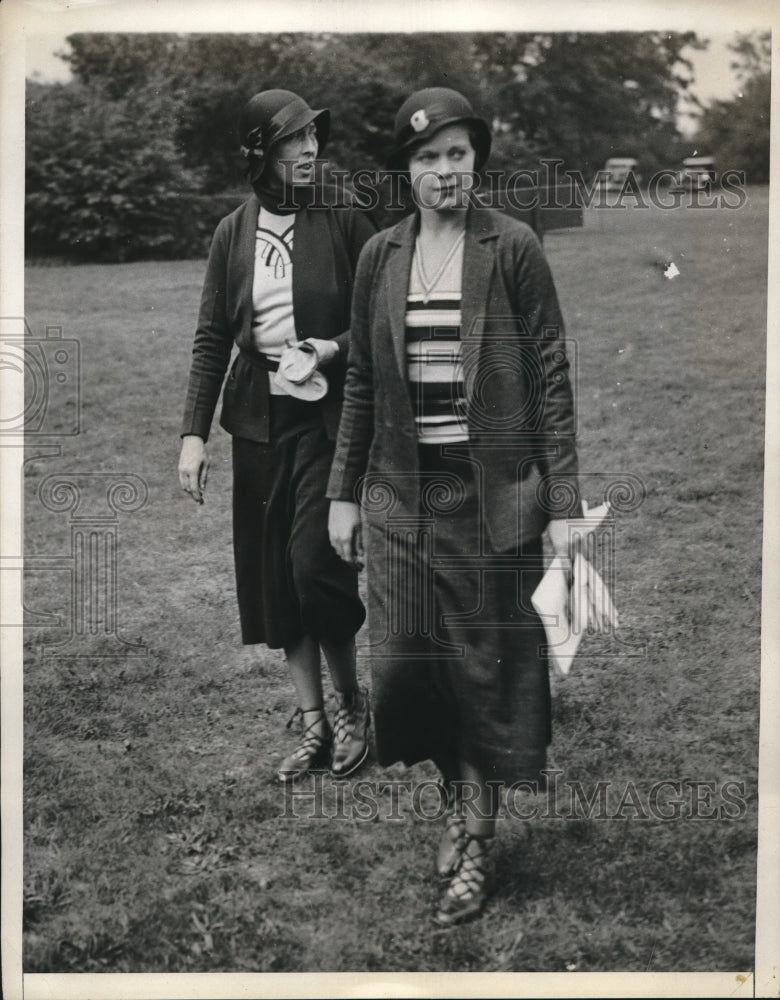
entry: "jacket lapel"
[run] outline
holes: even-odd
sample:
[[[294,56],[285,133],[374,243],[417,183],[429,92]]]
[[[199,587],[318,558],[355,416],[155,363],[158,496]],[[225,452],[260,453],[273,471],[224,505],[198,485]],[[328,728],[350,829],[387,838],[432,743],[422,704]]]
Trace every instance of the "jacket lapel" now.
[[[487,315],[491,276],[495,265],[495,241],[497,233],[489,213],[473,206],[469,211],[464,248],[461,300],[461,335],[464,367],[466,371],[475,372],[480,348],[483,341],[486,326],[489,322]],[[474,379],[468,379],[466,389],[470,397]]]
[[[387,267],[388,296],[390,327],[396,361],[404,384],[407,380],[405,319],[409,280],[416,230],[416,215],[411,215],[398,224],[388,240],[390,251]]]
[[[491,277],[495,263],[495,241],[498,234],[489,212],[473,206],[469,211],[465,236],[461,298],[461,334],[466,370],[474,371],[486,326]],[[417,229],[416,215],[412,214],[399,224],[388,240],[390,251],[387,267],[388,310],[395,357],[402,380],[407,383],[405,316],[410,272]],[[471,378],[467,387],[469,394],[473,387]]]
[[[240,343],[248,348],[252,343],[251,331],[253,312],[253,293],[256,235],[260,203],[253,193],[244,204],[239,222],[238,251],[240,255],[239,262],[236,272],[239,276],[240,285],[237,291],[237,301],[240,312]]]

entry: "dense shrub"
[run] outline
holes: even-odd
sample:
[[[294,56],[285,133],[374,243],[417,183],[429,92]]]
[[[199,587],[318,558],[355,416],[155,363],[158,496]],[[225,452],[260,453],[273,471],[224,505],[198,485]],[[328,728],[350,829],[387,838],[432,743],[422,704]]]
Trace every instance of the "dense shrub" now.
[[[187,165],[173,138],[174,110],[168,99],[151,90],[137,91],[131,96],[106,102],[89,87],[74,85],[50,87],[32,86],[28,90],[26,170],[27,199],[26,226],[27,253],[33,255],[53,255],[96,261],[126,261],[144,258],[198,257],[203,251],[204,220],[189,207],[188,197],[201,189],[203,172]]]

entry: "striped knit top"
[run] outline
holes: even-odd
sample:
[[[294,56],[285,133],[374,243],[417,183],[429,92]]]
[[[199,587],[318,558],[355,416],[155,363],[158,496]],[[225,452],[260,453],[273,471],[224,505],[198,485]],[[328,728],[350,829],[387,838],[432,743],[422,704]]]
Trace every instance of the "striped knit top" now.
[[[441,444],[468,441],[466,406],[461,356],[461,286],[464,236],[462,232],[435,275],[426,274],[418,240],[415,247],[411,270],[405,318],[408,375],[419,444]]]

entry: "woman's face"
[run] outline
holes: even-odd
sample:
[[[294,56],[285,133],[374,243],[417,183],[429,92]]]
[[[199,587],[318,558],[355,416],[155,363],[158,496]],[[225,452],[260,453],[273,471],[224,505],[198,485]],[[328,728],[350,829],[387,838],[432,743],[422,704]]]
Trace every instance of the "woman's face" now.
[[[468,130],[463,124],[453,124],[443,128],[411,152],[408,166],[414,200],[420,208],[446,211],[468,207],[468,192],[472,189],[471,175],[474,171],[475,153]]]
[[[270,155],[268,166],[273,174],[286,185],[310,183],[314,180],[314,163],[318,150],[316,124],[312,122],[303,128],[275,144]]]

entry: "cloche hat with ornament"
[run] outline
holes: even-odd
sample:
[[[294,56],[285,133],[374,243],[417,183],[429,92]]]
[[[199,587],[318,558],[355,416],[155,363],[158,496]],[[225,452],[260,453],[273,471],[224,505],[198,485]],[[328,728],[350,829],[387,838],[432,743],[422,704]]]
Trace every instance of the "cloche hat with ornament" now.
[[[239,118],[238,128],[242,152],[247,159],[250,179],[254,182],[262,172],[265,160],[272,146],[313,122],[317,131],[318,153],[322,152],[328,137],[331,113],[326,109],[314,110],[298,95],[291,91],[279,89],[272,89],[255,94],[243,108]]]
[[[394,129],[394,148],[388,158],[388,168],[392,170],[406,170],[408,154],[419,143],[429,139],[444,127],[454,124],[464,124],[469,128],[476,153],[475,170],[481,169],[488,157],[491,145],[491,135],[489,126],[483,119],[477,116],[468,100],[461,94],[449,88],[433,87],[415,92],[404,102],[396,115]]]

